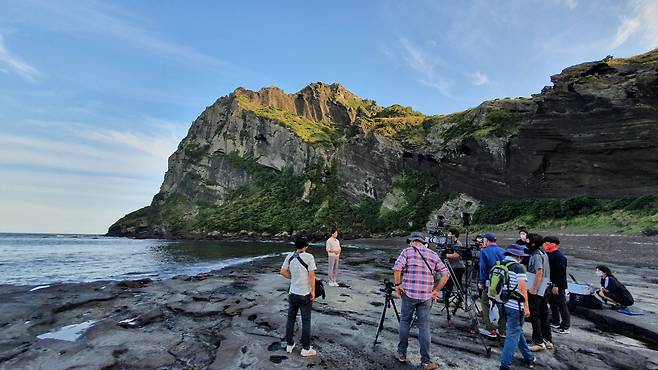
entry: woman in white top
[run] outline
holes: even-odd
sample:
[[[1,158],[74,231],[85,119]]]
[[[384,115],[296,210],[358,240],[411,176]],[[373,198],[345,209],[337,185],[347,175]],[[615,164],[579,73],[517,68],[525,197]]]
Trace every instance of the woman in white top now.
[[[340,242],[337,238],[338,234],[338,229],[332,229],[331,236],[326,242],[326,250],[328,254],[328,267],[329,285],[336,287],[340,285],[337,282],[337,274],[339,261],[339,257],[341,252]]]

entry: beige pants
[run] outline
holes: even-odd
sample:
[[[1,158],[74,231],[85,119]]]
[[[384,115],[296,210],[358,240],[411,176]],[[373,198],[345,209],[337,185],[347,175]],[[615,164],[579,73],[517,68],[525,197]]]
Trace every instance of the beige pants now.
[[[332,282],[336,282],[339,262],[339,256],[333,255],[329,254],[331,255],[328,255],[328,273],[329,281]]]

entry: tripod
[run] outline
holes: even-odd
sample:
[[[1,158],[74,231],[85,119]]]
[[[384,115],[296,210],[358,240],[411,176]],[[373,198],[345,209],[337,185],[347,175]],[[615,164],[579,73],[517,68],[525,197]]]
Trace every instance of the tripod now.
[[[467,298],[469,294],[469,287],[470,283],[467,279],[467,283],[463,289],[459,281],[456,277],[450,264],[446,261],[444,262],[450,274],[450,278],[453,284],[453,289],[456,289],[456,297],[457,303],[452,314],[455,315],[457,310],[459,307],[459,302],[463,302],[464,304],[463,310],[468,314],[471,324],[471,333],[475,333],[478,329],[480,325],[479,318],[480,312],[477,306],[477,300],[471,299],[471,303],[469,305]],[[487,357],[490,357],[491,353],[491,349],[484,341],[481,334],[477,334],[480,343],[484,346]],[[448,321],[451,321],[451,317],[449,307],[449,301],[447,298],[445,308],[447,313]],[[468,274],[466,274],[468,279],[469,279]]]
[[[384,322],[386,315],[387,307],[392,306],[396,315],[398,322],[400,321],[400,317],[397,308],[393,299],[393,295],[392,294],[394,286],[392,282],[388,280],[384,280],[385,301],[382,313],[378,327],[375,339],[373,345],[378,344],[378,337],[382,330],[384,326]]]

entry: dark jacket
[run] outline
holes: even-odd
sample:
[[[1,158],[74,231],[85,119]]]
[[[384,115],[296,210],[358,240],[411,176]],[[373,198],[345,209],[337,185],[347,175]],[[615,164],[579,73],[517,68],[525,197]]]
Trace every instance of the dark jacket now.
[[[559,249],[551,253],[547,253],[549,261],[550,271],[550,280],[553,285],[563,289],[567,289],[567,259]]]

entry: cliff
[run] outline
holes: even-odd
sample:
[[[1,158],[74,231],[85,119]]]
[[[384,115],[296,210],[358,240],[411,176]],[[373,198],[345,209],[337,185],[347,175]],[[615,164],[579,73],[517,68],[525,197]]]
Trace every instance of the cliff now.
[[[430,214],[450,199],[471,212],[479,203],[531,198],[565,198],[583,196],[598,198],[624,198],[658,194],[658,73],[658,50],[628,59],[610,58],[569,67],[551,78],[553,85],[530,97],[487,101],[472,109],[448,115],[427,116],[402,106],[381,107],[371,100],[359,98],[338,84],[314,83],[291,95],[274,86],[255,91],[240,88],[210,105],[195,121],[171,158],[162,187],[149,206],[125,216],[110,227],[108,234],[147,237],[209,237],[252,232],[271,234],[321,230],[331,225],[348,226],[353,233],[422,228]]]

